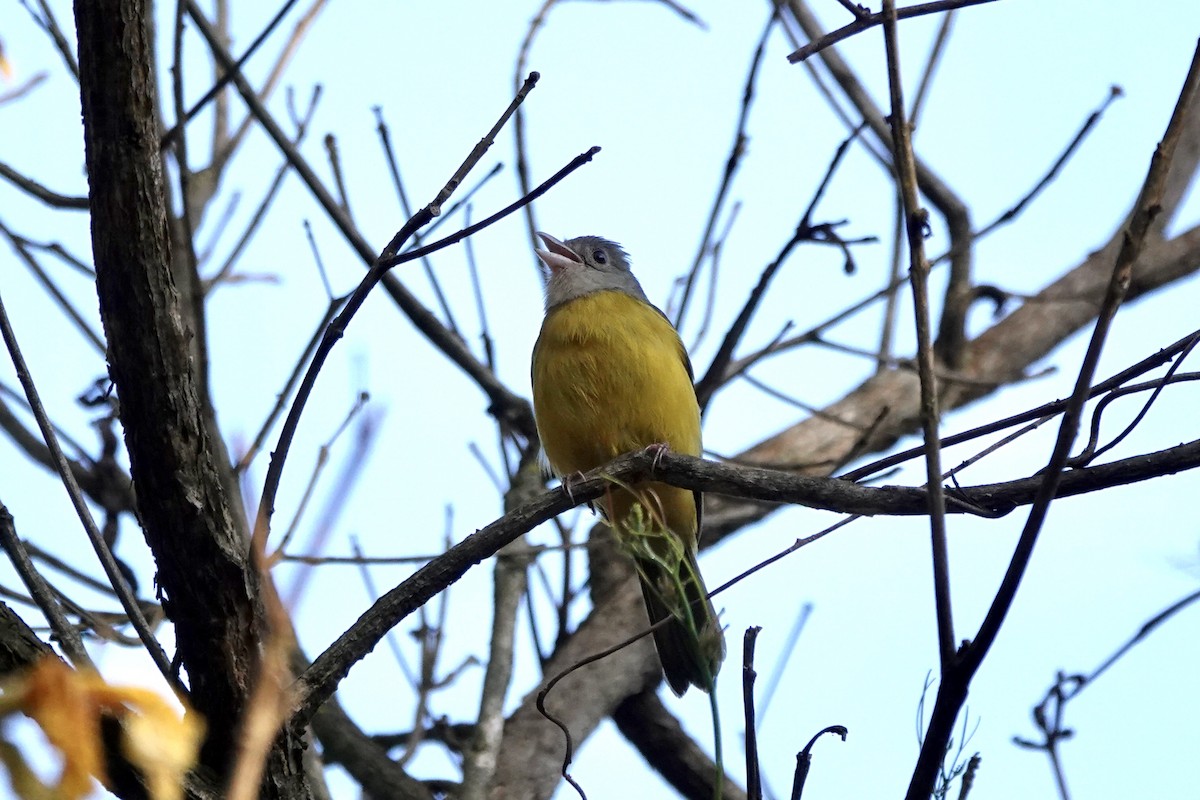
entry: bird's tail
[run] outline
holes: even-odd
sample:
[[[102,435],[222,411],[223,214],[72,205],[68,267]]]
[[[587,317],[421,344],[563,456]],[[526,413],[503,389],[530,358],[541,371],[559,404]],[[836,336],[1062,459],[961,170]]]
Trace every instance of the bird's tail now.
[[[694,550],[684,545],[681,557],[674,559],[635,557],[645,604],[651,624],[669,620],[654,630],[655,643],[667,682],[676,696],[682,696],[691,684],[708,693],[713,691],[715,679],[725,655],[724,635],[700,574]]]

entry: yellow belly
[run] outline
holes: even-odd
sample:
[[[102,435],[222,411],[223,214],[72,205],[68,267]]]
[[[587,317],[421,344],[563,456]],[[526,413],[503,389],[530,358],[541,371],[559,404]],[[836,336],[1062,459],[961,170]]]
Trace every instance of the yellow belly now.
[[[608,291],[592,294],[567,303],[548,312],[533,354],[532,379],[536,423],[550,465],[560,476],[590,470],[610,461],[618,455],[661,442],[677,452],[698,456],[701,452],[700,415],[684,349],[674,328],[655,308],[624,293]],[[642,487],[653,491],[663,509],[667,526],[694,546],[697,523],[694,493],[659,484]],[[619,520],[628,505],[621,498],[609,512]]]

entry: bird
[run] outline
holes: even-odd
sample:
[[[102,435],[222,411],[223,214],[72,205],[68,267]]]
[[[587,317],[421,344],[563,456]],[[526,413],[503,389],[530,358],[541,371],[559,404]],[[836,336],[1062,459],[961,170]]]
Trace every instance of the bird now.
[[[543,247],[534,251],[549,273],[545,286],[545,315],[532,355],[531,375],[535,423],[546,460],[568,489],[570,477],[604,465],[621,454],[652,447],[695,456],[701,455],[701,421],[690,359],[677,331],[662,311],[651,303],[631,270],[629,256],[618,244],[597,236],[582,236],[562,241],[538,231]],[[647,480],[633,485],[617,484],[596,503],[625,551],[634,558],[650,623],[665,622],[654,629],[654,639],[666,681],[678,697],[692,685],[711,694],[725,651],[724,635],[697,565],[697,549],[702,514],[701,493]]]

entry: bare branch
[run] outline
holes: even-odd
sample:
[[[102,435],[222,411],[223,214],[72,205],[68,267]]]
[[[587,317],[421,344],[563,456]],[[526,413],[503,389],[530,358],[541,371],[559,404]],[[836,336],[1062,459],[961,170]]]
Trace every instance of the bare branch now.
[[[849,732],[844,726],[835,725],[826,728],[815,734],[802,751],[797,754],[797,762],[791,795],[794,800],[801,800],[807,777],[810,770],[812,761],[811,750],[819,738],[826,734],[838,735],[844,742]]]
[[[937,356],[955,369],[962,364],[965,345],[965,321],[971,298],[972,250],[963,243],[969,241],[972,228],[968,207],[953,189],[947,184],[925,163],[914,155],[916,178],[919,189],[944,219],[951,244],[950,271],[936,345]],[[832,47],[821,51],[821,59],[868,127],[889,152],[894,150],[889,124],[858,76]],[[819,39],[822,35],[820,25],[805,0],[786,0],[791,15],[811,39]],[[884,163],[885,168],[894,174],[896,167],[893,159],[892,163]]]
[[[37,606],[46,618],[55,637],[72,663],[78,668],[95,668],[84,646],[78,630],[66,618],[58,597],[31,562],[22,542],[16,533],[13,517],[4,505],[0,502],[0,543]]]
[[[45,271],[30,251],[24,240],[13,233],[7,225],[0,220],[0,231],[9,242],[21,260],[31,271],[65,315],[88,341],[101,353],[105,352],[106,346],[100,335],[93,330],[90,324],[63,293]]]
[[[745,133],[754,96],[757,77],[769,35],[779,18],[778,8],[773,8],[754,51],[744,88],[733,142],[725,164],[720,184],[711,206],[708,218],[693,263],[687,273],[673,322],[675,328],[681,328],[688,309],[693,286],[703,261],[709,254],[716,223],[723,208],[739,165],[746,152],[748,138]]]
[[[235,75],[240,75],[245,64],[299,0],[286,0],[279,10],[237,60],[231,70],[223,70],[222,74],[212,87],[183,114],[177,120],[175,125],[163,134],[161,144],[164,149],[170,146],[180,129],[196,115],[232,81]]]
[[[54,192],[30,178],[25,176],[6,164],[0,162],[0,175],[31,196],[54,208],[88,210],[88,199],[84,197],[75,197],[64,195]]]
[[[1190,105],[1200,91],[1200,48],[1199,44],[1170,121],[1153,157],[1131,219],[1122,233],[1121,247],[1116,256],[1104,298],[1098,310],[1094,330],[1070,400],[1064,411],[1059,433],[1022,533],[1002,582],[973,642],[951,672],[943,675],[927,734],[909,786],[907,800],[918,800],[930,794],[955,719],[964,700],[970,682],[999,633],[1027,568],[1051,502],[1058,496],[1063,476],[1062,469],[1070,455],[1096,366],[1114,316],[1132,284],[1133,270],[1155,217],[1162,211],[1163,196],[1175,147],[1191,119]]]
[[[755,644],[762,627],[752,626],[746,629],[743,640],[743,699],[747,795],[753,800],[761,800],[762,792],[757,737],[758,715],[755,710],[755,699],[754,690],[757,674],[754,665]]]
[[[940,414],[930,318],[928,287],[929,265],[924,252],[924,235],[929,213],[919,205],[915,160],[912,148],[912,131],[907,119],[902,91],[894,0],[884,0],[884,27],[891,106],[890,120],[896,173],[902,199],[909,256],[909,272],[914,303],[914,314],[918,347],[917,362],[919,375],[921,420],[924,443],[932,545],[933,573],[940,659],[944,672],[952,662],[956,648],[950,590],[950,571],[945,519],[945,499],[941,485],[942,473],[939,442]]]
[[[799,63],[830,46],[859,33],[885,22],[886,12],[857,16],[855,21],[831,33],[825,35],[789,54],[787,58],[790,63]],[[898,9],[896,13],[897,19],[904,19],[929,14],[948,12],[960,8],[990,2],[994,0],[940,0],[936,2],[929,2]]]
[[[494,374],[478,361],[461,340],[446,329],[434,315],[392,275],[386,273],[379,279],[386,291],[422,334],[474,380],[488,396],[492,404],[493,413],[508,418],[519,431],[528,435],[533,434],[532,412],[527,402],[510,391]],[[372,266],[377,260],[375,252],[343,212],[308,164],[300,155],[274,119],[264,107],[254,91],[240,74],[235,74],[234,84],[255,119],[289,161],[328,217],[340,231],[364,263]],[[215,57],[224,69],[231,70],[234,62],[194,0],[186,0],[189,13]]]
[[[399,165],[391,143],[390,133],[379,106],[374,109],[377,122],[377,130],[403,215],[408,218],[414,215],[399,170]],[[421,265],[450,331],[456,335],[461,336],[449,303],[429,258],[421,258]],[[412,236],[413,247],[421,247],[424,243],[422,234],[418,232]],[[434,230],[431,224],[429,232]]]
[[[678,487],[772,503],[793,503],[815,508],[858,514],[923,515],[927,513],[927,493],[923,488],[863,486],[842,481],[808,477],[784,471],[721,464],[679,454],[641,451],[625,455],[573,481],[569,496],[561,487],[544,493],[458,543],[381,598],[317,658],[301,678],[298,715],[305,720],[334,689],[336,684],[390,629],[465,574],[467,570],[534,527],[576,506],[600,497],[616,482],[661,481]],[[1062,474],[1059,496],[1079,494],[1200,467],[1200,440],[1161,451]],[[998,517],[1034,500],[1043,479],[1035,476],[1010,482],[955,489],[947,498],[947,512]]]
[[[343,334],[345,327],[361,306],[370,290],[387,274],[386,270],[395,264],[411,260],[460,240],[518,209],[546,191],[572,171],[591,159],[599,148],[592,148],[539,187],[529,196],[523,198],[478,224],[428,246],[395,257],[395,252],[422,223],[432,218],[432,203],[414,217],[397,233],[326,331],[310,363],[298,390],[296,399],[285,421],[265,479],[253,536],[257,546],[263,546],[269,533],[274,504],[287,454],[305,404],[323,364],[332,348]],[[451,183],[438,196],[444,201]],[[486,148],[476,150],[481,157]]]
[[[500,551],[494,567],[493,618],[488,657],[476,726],[470,746],[464,753],[463,778],[460,796],[465,800],[483,800],[488,794],[503,736],[505,703],[512,678],[517,611],[527,588],[527,569],[532,555],[522,541],[516,539]],[[531,455],[518,473],[512,487],[505,495],[505,508],[511,510],[543,490],[541,468],[536,458]]]
[[[27,9],[37,25],[50,37],[64,63],[77,84],[80,79],[80,69],[71,43],[63,31],[46,0],[37,0],[41,15],[37,14],[29,5],[28,0],[21,0],[21,4]]]
[[[105,538],[97,527],[68,462],[60,447],[52,424],[42,404],[3,305],[0,300],[0,331],[55,468],[99,560],[125,611],[155,664],[168,682],[174,683],[174,674],[164,651],[150,629],[138,603]],[[78,640],[66,639],[64,645],[73,661],[81,665],[89,665],[90,661]],[[28,557],[13,535],[10,552],[15,564],[28,561]],[[37,586],[36,573],[30,564],[22,577]],[[31,585],[31,595],[45,600],[44,586],[35,590]],[[56,630],[60,638],[66,634],[65,630]],[[46,615],[52,619],[53,609]]]

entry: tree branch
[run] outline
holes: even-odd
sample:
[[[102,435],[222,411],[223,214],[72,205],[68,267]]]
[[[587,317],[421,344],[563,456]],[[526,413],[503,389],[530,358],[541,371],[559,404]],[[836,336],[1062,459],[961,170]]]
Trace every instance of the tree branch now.
[[[883,23],[885,19],[885,11],[871,14],[856,15],[855,21],[835,31],[818,38],[788,55],[787,59],[791,64],[799,63],[830,46]],[[896,15],[899,20],[928,14],[941,13],[964,7],[994,1],[992,0],[938,0],[898,9]]]
[[[473,567],[534,527],[576,506],[601,497],[615,482],[625,484],[647,480],[660,481],[683,488],[771,503],[793,503],[812,508],[867,515],[922,515],[927,513],[927,491],[914,487],[869,487],[838,480],[815,478],[778,470],[721,464],[681,454],[640,451],[625,455],[571,482],[570,494],[560,487],[542,494],[464,539],[383,596],[321,654],[297,681],[297,718],[307,720],[318,706],[335,691],[337,682],[394,627]],[[1200,440],[1165,450],[1063,474],[1060,496],[1080,494],[1200,467]],[[947,512],[999,517],[1034,499],[1042,478],[1035,476],[1004,483],[961,488],[947,494]]]

